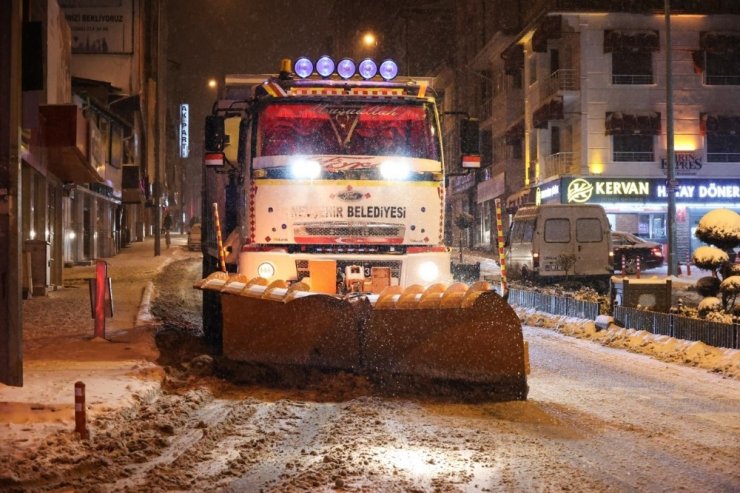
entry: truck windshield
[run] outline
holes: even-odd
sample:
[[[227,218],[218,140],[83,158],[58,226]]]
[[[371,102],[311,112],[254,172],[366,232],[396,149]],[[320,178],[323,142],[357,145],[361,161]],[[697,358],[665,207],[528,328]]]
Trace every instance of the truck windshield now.
[[[401,102],[396,104],[348,101],[344,102],[282,102],[268,104],[259,114],[255,149],[257,157],[302,155],[400,156],[440,161],[438,128],[432,104]]]

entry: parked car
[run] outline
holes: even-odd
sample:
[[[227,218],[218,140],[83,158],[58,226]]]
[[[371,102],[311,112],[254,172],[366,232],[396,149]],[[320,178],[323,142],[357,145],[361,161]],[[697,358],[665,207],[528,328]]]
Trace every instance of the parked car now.
[[[625,261],[625,271],[629,274],[634,274],[637,270],[637,258],[639,257],[641,270],[656,268],[662,266],[664,262],[662,246],[660,243],[642,239],[635,235],[627,232],[617,231],[612,231],[611,234],[615,271],[622,271],[622,258],[624,255]]]
[[[201,224],[197,223],[191,226],[187,237],[187,246],[189,250],[194,251],[200,249],[201,245]]]

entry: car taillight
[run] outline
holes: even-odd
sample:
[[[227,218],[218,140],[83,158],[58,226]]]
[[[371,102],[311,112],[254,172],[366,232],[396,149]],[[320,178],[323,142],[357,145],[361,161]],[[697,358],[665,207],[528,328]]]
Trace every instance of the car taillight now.
[[[662,249],[661,247],[653,247],[651,250],[654,255],[662,257],[663,256]]]
[[[533,267],[534,269],[538,269],[539,267],[539,253],[537,252],[533,252],[532,255],[533,263]]]

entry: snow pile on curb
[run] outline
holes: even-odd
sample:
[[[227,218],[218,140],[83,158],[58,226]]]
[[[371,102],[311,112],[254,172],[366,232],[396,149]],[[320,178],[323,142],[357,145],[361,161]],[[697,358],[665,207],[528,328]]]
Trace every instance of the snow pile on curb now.
[[[740,350],[712,347],[700,341],[688,341],[662,335],[658,335],[642,330],[623,328],[611,323],[604,330],[598,330],[595,321],[547,314],[530,309],[516,308],[516,312],[524,325],[552,329],[569,336],[592,340],[607,346],[625,349],[654,357],[663,361],[686,364],[703,368],[731,377],[740,379]]]

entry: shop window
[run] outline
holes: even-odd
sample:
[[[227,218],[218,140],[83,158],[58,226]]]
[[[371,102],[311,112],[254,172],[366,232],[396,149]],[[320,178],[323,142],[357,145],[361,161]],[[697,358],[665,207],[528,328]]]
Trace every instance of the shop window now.
[[[545,223],[544,234],[544,240],[548,243],[570,243],[570,223],[569,219],[547,219]]]
[[[707,144],[707,162],[740,162],[740,135],[722,134],[707,134],[706,138]]]
[[[613,161],[618,162],[650,162],[654,161],[654,136],[637,134],[635,135],[613,135]]]
[[[618,85],[653,84],[653,69],[652,52],[648,51],[626,51],[622,52],[612,52],[612,83]]]

